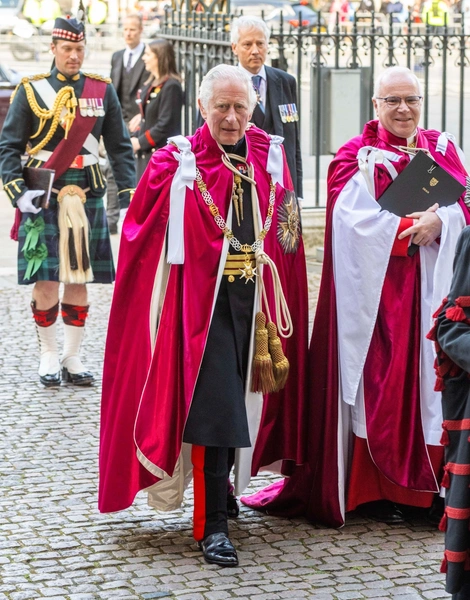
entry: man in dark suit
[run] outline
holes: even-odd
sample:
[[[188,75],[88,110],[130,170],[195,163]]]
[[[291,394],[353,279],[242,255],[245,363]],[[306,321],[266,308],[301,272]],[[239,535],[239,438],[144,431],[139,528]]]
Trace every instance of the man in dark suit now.
[[[136,102],[138,90],[142,87],[143,82],[148,78],[149,74],[146,70],[142,57],[146,46],[141,40],[143,29],[141,16],[137,14],[131,14],[124,20],[123,31],[126,48],[114,53],[111,60],[111,78],[121,105],[124,119],[127,125],[131,118],[140,111]],[[108,182],[107,209],[108,226],[111,234],[116,234],[119,217],[119,203],[115,189],[113,175],[107,161],[103,171]]]
[[[258,102],[252,117],[253,123],[268,133],[284,137],[284,146],[287,160],[297,197],[302,197],[302,168],[298,120],[296,79],[284,71],[264,65],[268,49],[270,29],[260,17],[242,16],[232,21],[231,33],[232,50],[239,60],[239,67],[247,72],[251,76],[258,98]]]

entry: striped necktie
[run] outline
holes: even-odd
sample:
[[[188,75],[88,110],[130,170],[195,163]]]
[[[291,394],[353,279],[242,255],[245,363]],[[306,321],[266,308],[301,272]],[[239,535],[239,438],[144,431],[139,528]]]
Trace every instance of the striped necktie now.
[[[253,86],[255,90],[257,97],[258,105],[262,112],[265,113],[265,108],[261,98],[260,90],[262,77],[259,75],[254,75],[256,76],[252,76]]]

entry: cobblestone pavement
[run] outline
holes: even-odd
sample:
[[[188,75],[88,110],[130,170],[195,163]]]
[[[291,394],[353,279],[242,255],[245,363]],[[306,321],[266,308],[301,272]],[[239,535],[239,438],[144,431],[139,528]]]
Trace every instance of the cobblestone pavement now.
[[[231,522],[231,536],[239,551],[240,567],[224,570],[205,564],[191,536],[191,493],[180,511],[161,515],[147,507],[144,495],[139,496],[133,507],[121,513],[102,515],[97,512],[97,463],[100,385],[82,390],[67,385],[55,390],[45,390],[36,377],[36,339],[29,308],[30,289],[16,286],[13,274],[0,276],[1,348],[0,415],[0,599],[18,600],[35,599],[67,600],[176,598],[190,600],[313,598],[318,600],[376,598],[404,600],[447,598],[439,568],[443,550],[443,535],[423,522],[410,522],[405,526],[393,527],[352,516],[341,531],[312,526],[305,521],[274,518],[243,508],[239,519]],[[91,308],[84,353],[85,362],[98,375],[101,371],[107,318],[112,292],[111,286],[90,285]],[[319,280],[318,269],[310,268],[312,307]],[[252,491],[269,482],[269,478],[255,478]]]

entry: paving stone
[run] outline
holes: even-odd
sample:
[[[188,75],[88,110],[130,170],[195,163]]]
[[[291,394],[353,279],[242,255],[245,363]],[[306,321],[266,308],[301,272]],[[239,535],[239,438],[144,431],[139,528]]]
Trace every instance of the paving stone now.
[[[225,570],[205,563],[192,538],[192,493],[189,489],[181,509],[172,513],[157,513],[147,506],[145,494],[139,494],[131,509],[106,516],[97,512],[97,463],[102,361],[112,286],[89,285],[91,310],[83,349],[85,362],[97,375],[97,384],[85,390],[63,385],[56,390],[45,390],[36,379],[36,338],[29,310],[30,288],[3,285],[0,277],[0,319],[9,325],[0,338],[0,402],[1,406],[0,469],[2,492],[0,499],[0,600],[144,600],[156,597],[214,600],[269,600],[280,599],[349,600],[391,598],[405,600],[450,598],[444,591],[444,575],[438,573],[443,552],[443,533],[417,522],[395,528],[352,515],[342,530],[333,530],[298,519],[277,518],[242,507],[240,518],[230,522],[230,534],[239,551],[240,567]],[[253,479],[248,494],[272,482],[274,478],[263,474]],[[320,275],[310,273],[309,288],[316,294]]]

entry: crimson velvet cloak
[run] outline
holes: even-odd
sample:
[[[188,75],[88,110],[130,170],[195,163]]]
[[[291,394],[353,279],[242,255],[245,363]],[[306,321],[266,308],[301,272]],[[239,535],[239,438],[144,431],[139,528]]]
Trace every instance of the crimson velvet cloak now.
[[[159,474],[172,476],[182,449],[183,432],[202,359],[217,291],[217,278],[223,253],[224,237],[194,184],[194,190],[186,189],[184,221],[185,262],[181,265],[167,265],[165,255],[171,182],[178,166],[176,146],[169,145],[155,152],[139,184],[124,222],[105,354],[101,422],[99,508],[103,512],[122,510],[131,505],[138,491],[147,488],[160,480]],[[279,393],[259,397],[262,410],[251,467],[252,473],[277,461],[289,460],[299,464],[304,460],[305,418],[304,406],[308,321],[306,268],[302,239],[295,253],[285,253],[277,238],[285,189],[293,189],[284,156],[284,188],[277,183],[273,223],[264,243],[264,250],[276,263],[293,322],[294,334],[282,343],[290,364],[290,374],[286,387]],[[211,136],[205,124],[189,139],[201,176],[222,216],[227,220],[233,185],[233,174],[221,162],[223,151]],[[253,165],[259,202],[259,220],[264,223],[268,207],[270,177],[266,171],[270,138],[255,126],[246,131],[247,161]],[[271,278],[266,269],[262,272],[273,315],[273,291]],[[156,302],[159,306],[155,341],[151,311]]]
[[[348,479],[348,452],[339,442],[343,425],[347,431],[351,424],[346,424],[338,402],[340,374],[338,356],[337,302],[350,302],[349,298],[337,298],[334,278],[333,229],[333,215],[337,199],[358,171],[358,150],[367,145],[399,154],[399,161],[392,163],[399,174],[408,164],[410,156],[398,150],[398,145],[406,146],[406,140],[393,136],[375,120],[365,125],[362,135],[353,139],[341,148],[329,168],[324,260],[321,285],[309,353],[309,414],[308,459],[306,464],[298,468],[290,479],[278,482],[242,501],[250,507],[270,510],[270,514],[299,515],[336,527],[344,525],[344,497]],[[403,256],[389,256],[378,311],[363,372],[365,413],[367,425],[367,444],[374,463],[387,479],[404,488],[422,491],[437,491],[437,485],[425,442],[421,417],[420,378],[420,346],[424,332],[420,330],[420,253],[406,258],[406,248]],[[416,147],[429,149],[435,161],[465,185],[466,173],[453,144],[449,143],[444,156],[435,150],[440,133],[436,131],[417,129]],[[376,164],[374,175],[376,198],[380,196],[393,180],[384,164]],[[459,202],[468,223],[469,214],[462,198]],[[344,452],[345,472],[340,471],[340,455]]]

